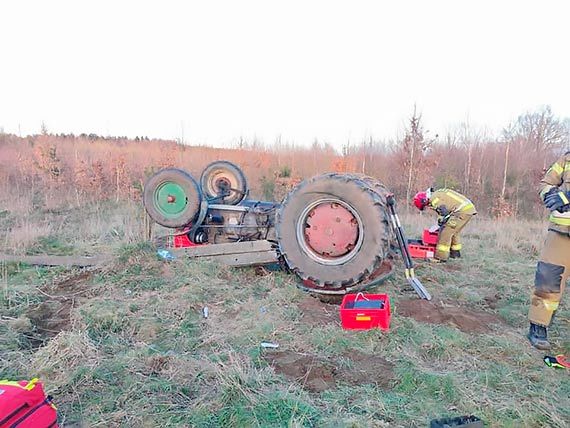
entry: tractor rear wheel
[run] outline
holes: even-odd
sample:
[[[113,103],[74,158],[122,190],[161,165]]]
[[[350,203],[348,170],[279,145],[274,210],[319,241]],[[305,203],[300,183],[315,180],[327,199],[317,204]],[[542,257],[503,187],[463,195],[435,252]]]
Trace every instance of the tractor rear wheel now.
[[[183,227],[191,223],[196,217],[199,212],[202,199],[202,194],[197,183],[190,174],[182,170],[174,168],[168,168],[160,171],[151,177],[146,183],[144,187],[143,200],[146,210],[150,217],[157,223],[163,226],[171,228]]]
[[[391,230],[388,222],[385,197],[371,178],[348,174],[330,173],[313,178],[302,183],[285,198],[276,216],[276,233],[281,252],[289,268],[297,274],[313,292],[329,294],[343,294],[358,284],[374,279],[383,268],[391,272],[392,266],[387,261],[390,249]]]
[[[221,203],[229,205],[236,205],[244,199],[248,191],[246,179],[241,169],[236,165],[227,161],[215,161],[207,166],[201,174],[200,182],[202,190],[206,198],[213,203]]]

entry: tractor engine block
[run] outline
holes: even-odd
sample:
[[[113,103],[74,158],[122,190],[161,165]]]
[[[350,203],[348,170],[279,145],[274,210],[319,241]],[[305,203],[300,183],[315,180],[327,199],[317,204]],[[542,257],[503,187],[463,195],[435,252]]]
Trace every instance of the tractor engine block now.
[[[208,212],[204,221],[197,234],[206,233],[208,243],[218,243],[259,240],[262,239],[275,240],[274,223],[276,211],[280,204],[262,201],[245,200],[239,205],[212,204],[208,206]]]

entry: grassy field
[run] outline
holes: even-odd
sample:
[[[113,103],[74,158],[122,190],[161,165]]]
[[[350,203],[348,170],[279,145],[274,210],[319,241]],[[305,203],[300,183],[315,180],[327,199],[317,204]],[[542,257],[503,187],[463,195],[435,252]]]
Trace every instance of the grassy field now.
[[[157,258],[155,248],[144,242],[141,207],[99,205],[79,210],[37,212],[24,216],[6,210],[0,213],[3,251],[24,254],[110,254],[112,261],[102,267],[85,269],[43,268],[11,263],[0,266],[0,378],[22,379],[40,376],[58,406],[63,426],[328,427],[426,427],[433,418],[470,414],[481,417],[490,427],[566,427],[570,418],[570,384],[567,372],[547,368],[542,361],[543,353],[532,349],[526,342],[528,298],[534,276],[534,268],[545,231],[545,224],[525,222],[495,223],[478,217],[466,228],[464,258],[444,265],[419,264],[416,272],[434,296],[433,303],[419,302],[404,280],[402,269],[376,290],[389,293],[393,307],[391,331],[344,332],[339,323],[338,306],[325,304],[296,288],[296,277],[285,272],[252,268],[235,270],[209,263],[181,260],[166,263]],[[564,303],[550,332],[556,353],[570,353],[568,305]],[[416,235],[430,219],[414,216],[405,219],[409,235]],[[261,349],[262,340],[280,344],[278,349]],[[209,309],[209,318],[201,316],[204,305]]]

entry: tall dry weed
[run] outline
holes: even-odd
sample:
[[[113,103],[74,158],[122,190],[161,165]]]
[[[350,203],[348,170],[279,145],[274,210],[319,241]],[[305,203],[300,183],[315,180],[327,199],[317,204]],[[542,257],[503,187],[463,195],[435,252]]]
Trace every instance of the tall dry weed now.
[[[9,229],[5,236],[5,248],[8,248],[16,254],[22,254],[36,243],[40,238],[49,236],[52,232],[53,228],[52,225],[44,222],[39,223],[33,222],[28,219],[20,221],[15,227]]]

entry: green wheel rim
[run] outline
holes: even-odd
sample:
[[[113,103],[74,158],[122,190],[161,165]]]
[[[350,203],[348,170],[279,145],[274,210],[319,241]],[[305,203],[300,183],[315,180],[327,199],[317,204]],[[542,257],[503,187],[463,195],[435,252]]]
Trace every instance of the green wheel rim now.
[[[154,204],[156,209],[164,216],[171,219],[176,218],[186,209],[187,203],[187,196],[183,188],[175,182],[168,181],[159,185],[155,191]]]

